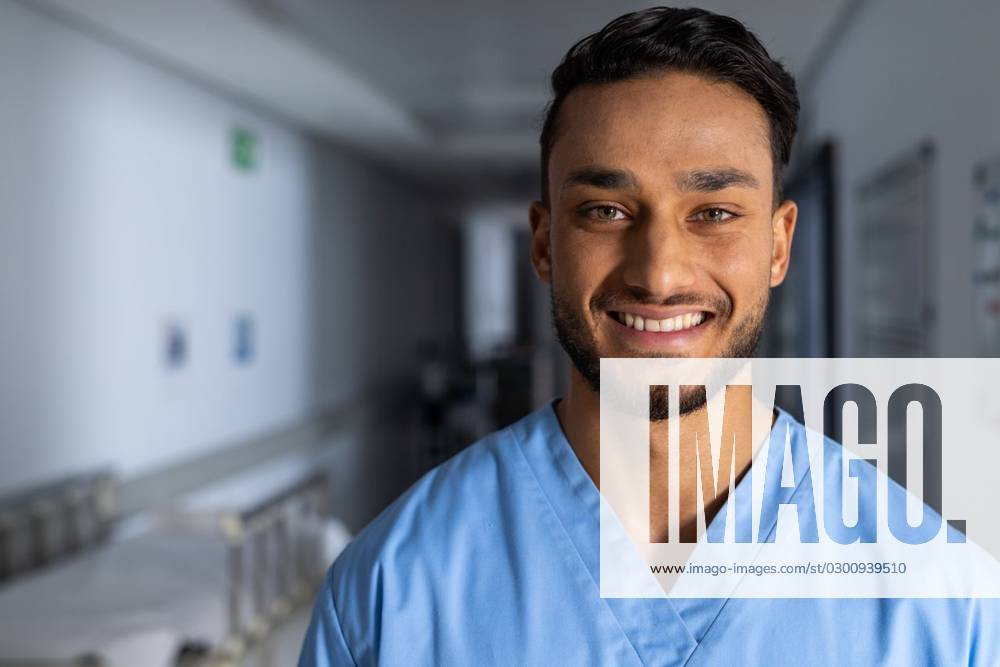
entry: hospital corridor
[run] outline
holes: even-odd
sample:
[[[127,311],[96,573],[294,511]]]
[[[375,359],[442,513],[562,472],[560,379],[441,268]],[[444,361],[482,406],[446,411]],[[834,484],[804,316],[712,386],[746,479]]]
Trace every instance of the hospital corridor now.
[[[539,144],[553,70],[577,39],[648,3],[603,1],[359,0],[0,0],[0,667],[276,667],[296,664],[325,573],[357,534],[422,476],[484,437],[565,396],[572,366],[554,334],[550,287],[533,267],[529,207],[543,188]],[[928,0],[710,0],[704,7],[742,20],[796,79],[801,103],[798,136],[784,179],[784,195],[799,204],[790,270],[783,285],[772,291],[758,357],[959,357],[1000,355],[1000,45],[1000,2],[984,0],[943,3]]]

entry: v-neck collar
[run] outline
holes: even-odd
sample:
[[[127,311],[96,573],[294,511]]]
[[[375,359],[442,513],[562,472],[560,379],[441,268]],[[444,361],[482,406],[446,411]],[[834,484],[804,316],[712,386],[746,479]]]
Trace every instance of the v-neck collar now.
[[[557,398],[537,412],[520,441],[520,448],[538,483],[592,580],[594,594],[599,596],[600,510],[601,497],[598,489],[581,464],[559,423],[554,407]],[[615,617],[641,662],[645,664],[684,664],[691,656],[727,602],[727,598],[604,598],[604,602]],[[780,433],[783,438],[787,430],[798,426],[788,413],[779,409],[770,434]],[[759,527],[769,534],[775,529],[776,517],[772,517],[769,525]],[[726,514],[733,511],[729,504],[735,494],[731,494],[724,505]],[[749,483],[749,474],[736,487]],[[740,504],[736,511],[751,511]],[[796,489],[801,480],[802,476],[794,481]]]

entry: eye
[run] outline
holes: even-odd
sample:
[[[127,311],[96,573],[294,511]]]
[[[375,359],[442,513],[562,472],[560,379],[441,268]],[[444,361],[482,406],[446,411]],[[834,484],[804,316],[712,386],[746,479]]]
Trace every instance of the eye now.
[[[694,219],[700,221],[712,223],[725,223],[740,216],[721,207],[712,207],[703,210],[695,214]]]
[[[585,208],[582,212],[588,217],[597,220],[606,222],[624,220],[628,215],[619,207],[607,204],[602,204]]]

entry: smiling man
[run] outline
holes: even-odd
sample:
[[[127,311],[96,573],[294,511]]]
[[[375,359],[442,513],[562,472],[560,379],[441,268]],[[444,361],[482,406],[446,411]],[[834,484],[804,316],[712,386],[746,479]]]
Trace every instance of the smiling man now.
[[[969,600],[605,599],[599,593],[599,360],[603,357],[746,357],[752,355],[761,332],[770,291],[786,274],[798,209],[781,194],[781,178],[796,132],[798,101],[793,79],[740,22],[702,10],[655,8],[623,16],[572,47],[552,77],[554,95],[541,136],[542,198],[531,206],[532,258],[538,277],[551,285],[553,320],[559,340],[574,364],[567,396],[478,443],[426,475],[366,528],[331,567],[305,641],[299,665],[382,664],[510,665],[751,664],[965,664],[998,659],[995,633],[984,632],[984,608]],[[667,415],[665,397],[650,395],[651,430],[664,429]],[[681,413],[689,417],[704,408],[704,394],[681,395]],[[802,426],[780,412],[773,423],[802,439]],[[708,522],[726,500],[727,486],[705,504]],[[752,452],[740,451],[734,462],[736,480],[748,469]],[[694,483],[694,469],[681,471],[681,485]]]

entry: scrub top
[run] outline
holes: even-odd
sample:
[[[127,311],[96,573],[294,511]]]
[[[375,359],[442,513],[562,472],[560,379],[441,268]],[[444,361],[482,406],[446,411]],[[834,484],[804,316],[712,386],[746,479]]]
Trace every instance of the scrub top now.
[[[550,404],[513,425],[492,434],[428,473],[365,528],[332,565],[316,602],[299,661],[300,667],[343,665],[923,665],[1000,665],[1000,599],[601,599],[599,592],[599,492],[577,459]],[[804,426],[780,411],[774,427],[804,440]]]

